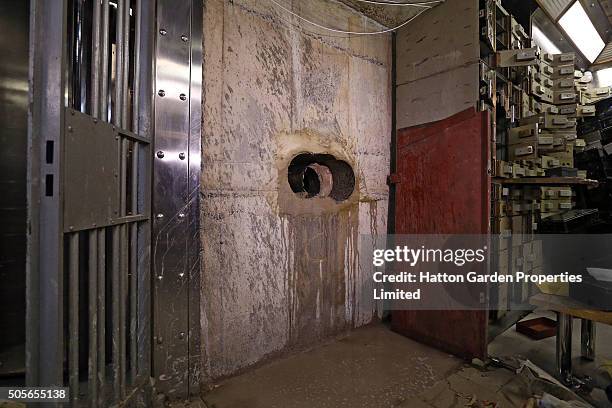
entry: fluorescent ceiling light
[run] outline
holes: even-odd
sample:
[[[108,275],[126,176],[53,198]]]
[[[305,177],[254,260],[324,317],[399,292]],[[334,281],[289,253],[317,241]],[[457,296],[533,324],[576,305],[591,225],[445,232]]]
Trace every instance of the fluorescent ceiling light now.
[[[599,87],[612,86],[612,68],[607,68],[600,70],[596,71],[596,75],[597,81]]]
[[[576,1],[564,15],[560,18],[559,23],[575,44],[590,62],[594,62],[597,57],[603,49],[605,44],[592,23],[579,1]]]
[[[555,45],[536,25],[532,25],[532,36],[534,41],[545,53],[556,54],[560,54],[561,50],[557,47]]]

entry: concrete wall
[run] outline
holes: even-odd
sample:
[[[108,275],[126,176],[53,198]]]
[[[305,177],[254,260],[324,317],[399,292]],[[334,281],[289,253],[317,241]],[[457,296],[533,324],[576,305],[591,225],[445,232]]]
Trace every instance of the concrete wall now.
[[[371,321],[381,309],[369,299],[371,266],[364,263],[359,252],[360,234],[386,234],[391,113],[390,87],[391,39],[389,35],[348,37],[314,28],[285,13],[268,0],[205,0],[204,23],[204,56],[202,196],[202,322],[203,382],[209,382],[279,354],[315,343],[321,339]],[[290,190],[287,178],[288,163],[296,154],[306,151],[330,153],[354,166],[357,189],[347,201],[338,203],[329,198],[301,199]],[[293,11],[327,26],[356,31],[376,31],[382,27],[344,5],[328,0],[293,1]]]
[[[397,120],[396,129],[401,129],[444,119],[471,107],[476,107],[479,97],[479,67],[480,51],[479,28],[479,5],[477,0],[456,0],[445,2],[425,12],[412,22],[398,30],[396,42],[397,86],[396,106]]]

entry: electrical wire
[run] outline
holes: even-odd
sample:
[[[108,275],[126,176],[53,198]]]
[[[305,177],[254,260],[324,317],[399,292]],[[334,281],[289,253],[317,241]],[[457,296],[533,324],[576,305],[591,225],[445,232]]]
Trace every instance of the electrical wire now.
[[[305,22],[321,29],[342,34],[357,35],[376,35],[388,33],[399,29],[403,27],[411,22],[424,12],[433,7],[424,8],[415,15],[410,18],[402,23],[392,28],[387,29],[378,31],[368,32],[364,32],[348,31],[336,29],[328,27],[322,25],[307,19],[287,8],[282,5],[275,0],[268,0],[284,11],[293,16]]]
[[[431,8],[433,4],[444,2],[444,0],[421,1],[417,2],[399,2],[379,0],[355,0],[357,1],[365,3],[378,5],[399,6],[411,6],[416,7]]]

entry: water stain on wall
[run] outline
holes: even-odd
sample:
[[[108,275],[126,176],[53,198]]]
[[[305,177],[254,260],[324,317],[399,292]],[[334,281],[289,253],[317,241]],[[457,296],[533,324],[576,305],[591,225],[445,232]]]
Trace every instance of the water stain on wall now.
[[[356,188],[347,200],[339,201],[329,197],[307,198],[291,190],[287,175],[290,162],[296,156],[302,153],[327,154],[346,162],[354,168],[355,160],[341,139],[307,129],[296,133],[279,135],[276,164],[279,172],[277,202],[273,204],[282,220],[284,235],[283,240],[288,247],[287,270],[290,340],[295,345],[306,339],[311,343],[313,337],[324,338],[352,326],[353,318],[352,314],[354,298],[354,279],[358,256],[358,214],[359,182],[355,183]]]

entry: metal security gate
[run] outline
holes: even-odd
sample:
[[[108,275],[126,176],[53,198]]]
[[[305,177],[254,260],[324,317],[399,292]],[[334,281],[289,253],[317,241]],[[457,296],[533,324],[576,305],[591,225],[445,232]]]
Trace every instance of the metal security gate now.
[[[30,40],[30,107],[28,171],[28,229],[26,374],[29,386],[70,386],[70,406],[151,406],[199,393],[200,330],[199,319],[199,201],[201,110],[202,0],[47,0],[31,2]]]
[[[32,3],[31,83],[32,106],[30,136],[30,220],[28,284],[27,382],[32,385],[69,385],[71,406],[109,406],[120,402],[146,404],[146,389],[150,376],[149,293],[150,215],[151,87],[151,47],[146,44],[152,25],[153,11],[147,1],[117,1],[56,0]]]

